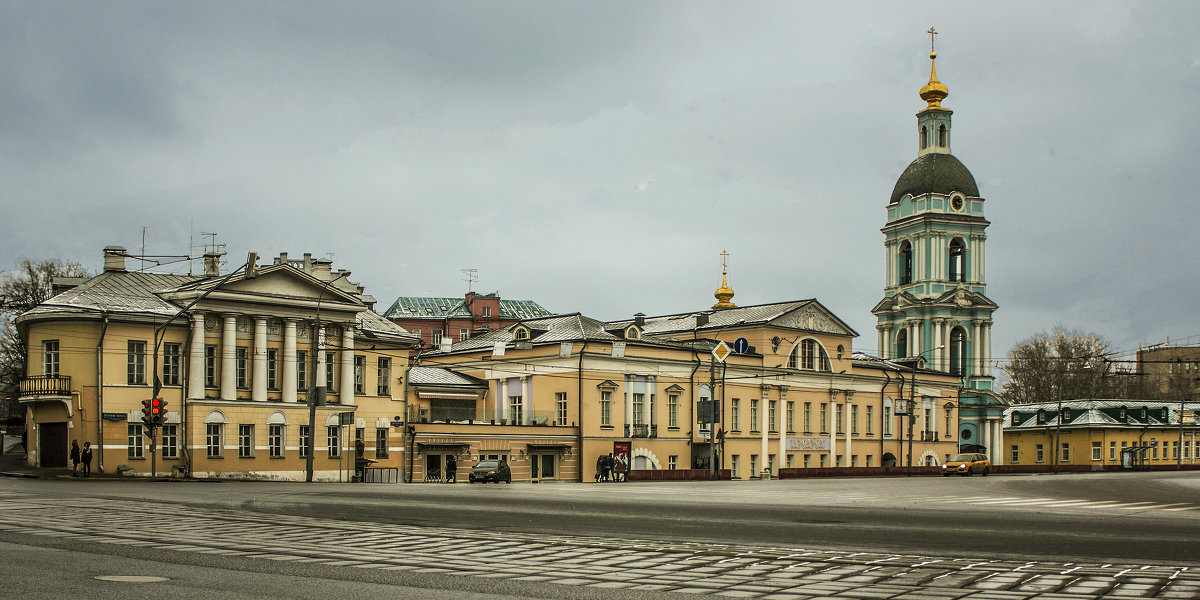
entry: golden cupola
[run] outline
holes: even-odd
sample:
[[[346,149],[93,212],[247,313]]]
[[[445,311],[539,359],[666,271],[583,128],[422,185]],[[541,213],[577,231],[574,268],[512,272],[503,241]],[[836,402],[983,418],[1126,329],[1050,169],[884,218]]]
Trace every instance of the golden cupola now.
[[[731,300],[735,293],[727,284],[727,260],[728,252],[722,251],[722,283],[720,288],[713,293],[718,302],[711,307],[717,309],[736,308],[736,304],[732,303]]]

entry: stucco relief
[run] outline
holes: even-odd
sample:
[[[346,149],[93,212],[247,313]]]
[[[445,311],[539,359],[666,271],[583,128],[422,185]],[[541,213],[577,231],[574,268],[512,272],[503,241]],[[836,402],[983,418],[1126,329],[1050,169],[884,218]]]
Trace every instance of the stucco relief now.
[[[845,334],[845,330],[839,327],[834,320],[814,307],[809,306],[798,313],[793,313],[782,318],[776,322],[783,326],[828,333]]]
[[[204,316],[204,326],[206,331],[216,331],[221,325],[221,320],[219,317],[210,314]]]

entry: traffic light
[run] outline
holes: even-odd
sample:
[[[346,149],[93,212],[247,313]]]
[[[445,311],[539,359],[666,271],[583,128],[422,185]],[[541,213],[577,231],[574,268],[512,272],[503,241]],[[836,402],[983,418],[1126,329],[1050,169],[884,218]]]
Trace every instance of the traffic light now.
[[[152,400],[142,400],[142,412],[143,416],[142,421],[146,426],[153,426],[152,407],[151,409]]]
[[[167,401],[157,398],[155,398],[150,401],[150,414],[152,422],[156,425],[160,425],[165,422]]]

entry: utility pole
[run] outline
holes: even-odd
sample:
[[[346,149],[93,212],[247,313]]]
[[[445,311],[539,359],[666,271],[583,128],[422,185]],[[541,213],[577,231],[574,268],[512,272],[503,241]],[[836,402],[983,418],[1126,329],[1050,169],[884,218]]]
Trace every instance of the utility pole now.
[[[312,389],[307,398],[309,413],[309,436],[307,441],[306,462],[306,482],[311,483],[314,477],[314,461],[316,430],[316,407],[326,405],[327,386],[323,385],[318,386],[317,382],[321,380],[318,375],[318,371],[321,365],[321,356],[324,351],[325,334],[322,328],[320,316],[320,308],[323,297],[328,288],[340,278],[349,275],[347,270],[337,274],[323,286],[317,300],[315,314],[315,323],[313,345],[314,351],[312,380],[313,384]]]

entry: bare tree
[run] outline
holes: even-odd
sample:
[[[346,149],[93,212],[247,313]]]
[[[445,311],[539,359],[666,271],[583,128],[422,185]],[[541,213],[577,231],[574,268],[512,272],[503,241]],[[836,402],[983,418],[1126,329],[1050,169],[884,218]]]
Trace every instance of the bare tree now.
[[[53,281],[55,277],[85,277],[90,274],[81,264],[72,262],[66,263],[55,260],[32,261],[26,258],[18,260],[16,269],[4,275],[0,282],[0,358],[0,394],[6,398],[15,398],[19,392],[19,383],[26,373],[27,349],[16,328],[14,321],[15,317],[49,299],[53,294]]]
[[[1053,332],[1038,334],[1016,345],[1009,353],[1008,365],[1004,369],[1009,379],[1000,392],[1011,404],[1024,404],[1084,398],[1110,398],[1124,396],[1125,379],[1118,375],[1108,357],[1111,353],[1110,344],[1099,335],[1070,331],[1057,326]]]

